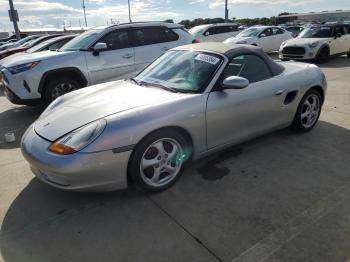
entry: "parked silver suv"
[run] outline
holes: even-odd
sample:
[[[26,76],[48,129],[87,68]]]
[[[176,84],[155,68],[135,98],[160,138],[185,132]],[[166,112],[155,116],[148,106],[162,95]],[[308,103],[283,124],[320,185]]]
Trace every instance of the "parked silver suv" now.
[[[69,42],[58,51],[48,51],[24,55],[1,60],[0,65],[6,95],[9,100],[16,104],[32,104],[49,103],[61,95],[86,86],[133,76],[166,51],[174,47],[192,43],[194,39],[181,25],[161,22],[146,22],[144,23],[132,23],[103,27],[97,27],[87,31]]]

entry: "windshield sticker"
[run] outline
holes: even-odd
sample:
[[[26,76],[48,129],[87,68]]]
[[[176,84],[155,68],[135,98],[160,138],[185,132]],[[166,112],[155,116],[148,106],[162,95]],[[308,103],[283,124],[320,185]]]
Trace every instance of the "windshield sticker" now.
[[[195,57],[195,61],[196,60],[212,64],[213,65],[215,65],[221,60],[213,56],[203,54],[199,54]]]

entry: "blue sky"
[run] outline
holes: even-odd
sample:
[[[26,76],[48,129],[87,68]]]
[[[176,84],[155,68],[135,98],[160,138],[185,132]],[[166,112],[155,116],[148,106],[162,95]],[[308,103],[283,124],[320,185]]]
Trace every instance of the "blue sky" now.
[[[199,17],[223,17],[224,13],[224,0],[130,0],[132,7],[132,20],[137,21],[157,20],[172,19],[177,22],[185,19],[191,19]],[[16,8],[19,12],[21,28],[55,27],[70,26],[79,26],[79,22],[83,24],[82,0],[13,0]],[[272,16],[284,11],[293,12],[304,12],[330,10],[338,10],[336,9],[350,10],[350,0],[245,0],[229,0],[230,17],[242,18],[247,17],[257,17]],[[115,21],[124,22],[128,20],[127,0],[85,0],[86,4],[88,21],[88,26],[105,25],[111,18]],[[7,12],[8,8],[8,0],[0,0],[0,30],[13,30],[9,21]]]

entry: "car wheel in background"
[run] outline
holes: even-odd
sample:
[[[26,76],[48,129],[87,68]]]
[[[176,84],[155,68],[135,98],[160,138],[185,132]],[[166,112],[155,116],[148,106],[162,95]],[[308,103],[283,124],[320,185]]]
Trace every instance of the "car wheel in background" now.
[[[60,96],[78,89],[82,87],[80,83],[72,78],[70,77],[58,77],[49,81],[45,90],[45,95],[44,99],[46,104],[50,103]]]
[[[350,49],[348,53],[347,52],[347,57],[350,58]]]
[[[129,162],[128,172],[132,180],[139,189],[148,192],[156,192],[164,190],[172,186],[181,176],[184,170],[186,160],[188,160],[192,151],[189,142],[179,132],[169,129],[157,131],[146,137],[136,146]]]
[[[316,60],[318,63],[322,63],[326,62],[329,58],[330,52],[329,54],[329,49],[327,47],[323,47],[319,52],[316,58]]]
[[[310,131],[316,124],[319,118],[321,112],[322,104],[322,98],[320,92],[315,89],[310,89],[304,96],[301,101],[299,105],[292,124],[292,128],[295,132],[299,132],[301,133]]]

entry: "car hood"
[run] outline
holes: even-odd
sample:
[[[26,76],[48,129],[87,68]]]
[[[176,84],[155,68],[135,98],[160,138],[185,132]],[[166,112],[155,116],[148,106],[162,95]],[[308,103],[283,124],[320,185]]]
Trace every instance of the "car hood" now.
[[[324,42],[328,40],[324,38],[293,38],[295,39],[291,39],[286,42],[286,45],[291,46],[302,46],[308,44],[310,44],[316,42]]]
[[[20,55],[15,56],[11,56],[1,60],[1,65],[5,67],[10,67],[18,65],[32,62],[36,61],[40,61],[55,57],[62,56],[66,54],[68,52],[43,51],[45,52],[29,53],[24,53]]]
[[[88,87],[68,94],[53,102],[44,112],[36,122],[34,126],[35,131],[42,137],[50,141],[54,141],[66,134],[84,125],[101,118],[115,114],[122,114],[132,110],[141,110],[149,106],[153,106],[180,98],[187,95],[182,93],[175,93],[158,88],[138,86],[126,80],[121,80]]]
[[[3,55],[8,55],[17,53],[22,52],[26,50],[27,50],[27,48],[17,47],[19,48],[14,48],[8,49],[1,51],[0,52],[0,58]]]

